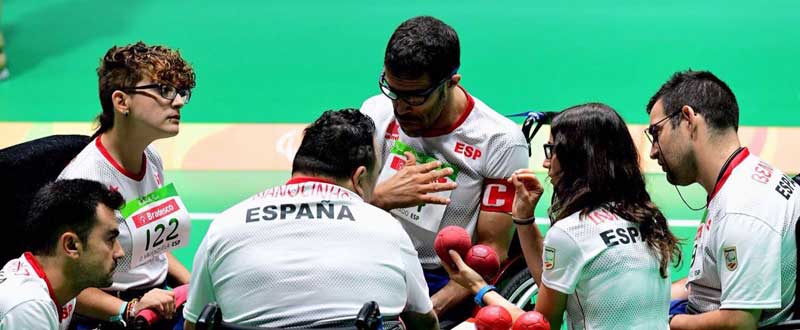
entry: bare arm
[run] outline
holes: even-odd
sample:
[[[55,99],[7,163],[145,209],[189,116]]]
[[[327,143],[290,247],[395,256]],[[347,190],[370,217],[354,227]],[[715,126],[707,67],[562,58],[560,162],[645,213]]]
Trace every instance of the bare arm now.
[[[118,315],[121,306],[127,302],[96,288],[89,288],[82,290],[77,297],[76,311],[81,314],[96,319],[103,320],[107,320],[112,317]]]
[[[718,310],[694,315],[684,314],[676,315],[670,323],[670,330],[692,330],[696,329],[715,330],[753,330],[757,329],[759,319],[761,314],[761,310]]]
[[[534,217],[535,213],[535,209],[544,191],[543,188],[533,172],[527,169],[520,169],[515,172],[510,179],[516,189],[515,198],[512,209],[512,216],[518,219],[526,219]],[[537,285],[541,286],[542,264],[543,237],[537,225],[533,222],[529,224],[517,224],[516,227],[520,242],[521,249],[528,268]]]
[[[408,329],[437,330],[439,329],[439,324],[438,319],[436,315],[433,310],[429,312],[424,314],[413,312],[404,312],[400,315],[404,323]],[[185,328],[188,330],[194,330],[192,329]]]
[[[168,261],[168,274],[169,284],[173,287],[189,283],[191,275],[187,268],[171,253],[173,252],[167,252],[166,254]]]
[[[456,252],[451,250],[449,252],[457,268],[453,268],[446,264],[442,264],[452,279],[451,283],[457,283],[465,289],[471,295],[477,294],[480,289],[487,285],[484,279],[476,272],[464,263],[460,256]],[[514,320],[520,315],[525,312],[509,302],[497,292],[492,291],[484,294],[483,301],[485,305],[498,305],[504,307],[512,316]]]
[[[478,221],[476,229],[477,243],[487,245],[493,248],[502,262],[507,258],[508,249],[513,233],[511,226],[511,218],[508,214],[495,212],[489,212],[481,211],[478,217]],[[440,315],[467,299],[471,296],[470,292],[464,287],[451,281],[443,288],[431,297],[437,315]]]
[[[544,315],[548,320],[551,326],[551,329],[561,329],[563,320],[563,316],[566,306],[567,295],[558,291],[549,288],[545,285],[541,285],[537,298],[537,302],[535,308],[536,311]]]
[[[112,317],[118,315],[121,306],[127,302],[119,299],[97,288],[87,288],[80,293],[77,298],[77,305],[76,309],[78,313],[100,320],[107,320]],[[174,296],[173,292],[160,289],[152,289],[145,294],[134,307],[134,314],[139,311],[150,308],[156,311],[164,317],[170,319],[175,311]]]
[[[413,154],[406,152],[407,161],[402,169],[392,177],[376,186],[370,203],[375,206],[387,210],[414,206],[426,203],[435,204],[449,204],[449,199],[427,193],[456,189],[455,182],[444,183],[437,183],[437,179],[451,175],[453,170],[449,168],[437,170],[442,162],[436,161],[418,165]]]

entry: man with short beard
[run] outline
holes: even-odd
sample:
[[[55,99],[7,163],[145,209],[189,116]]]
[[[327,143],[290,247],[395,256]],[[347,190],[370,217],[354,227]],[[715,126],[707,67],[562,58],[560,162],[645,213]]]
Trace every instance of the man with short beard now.
[[[384,161],[372,204],[390,211],[399,220],[413,241],[423,267],[435,310],[441,319],[459,322],[467,318],[472,309],[469,292],[449,280],[433,248],[435,236],[441,228],[451,225],[465,228],[474,242],[491,246],[501,258],[505,260],[513,232],[510,213],[515,189],[508,180],[514,171],[528,166],[527,142],[517,124],[496,112],[461,86],[459,39],[454,29],[438,19],[428,16],[419,16],[405,21],[395,30],[386,47],[383,72],[379,83],[382,94],[367,99],[360,109],[375,121]]]
[[[0,270],[0,330],[23,329],[66,329],[69,325],[75,304],[75,297],[84,289],[90,287],[108,287],[112,282],[112,275],[119,259],[125,255],[117,239],[119,232],[114,210],[121,208],[123,200],[121,195],[94,181],[79,179],[54,181],[40,189],[33,200],[25,226],[25,238],[28,251],[18,258],[10,261]]]

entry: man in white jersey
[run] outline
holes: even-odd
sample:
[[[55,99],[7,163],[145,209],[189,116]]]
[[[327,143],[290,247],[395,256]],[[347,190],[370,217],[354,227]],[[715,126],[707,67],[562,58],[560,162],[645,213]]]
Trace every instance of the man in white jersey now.
[[[433,248],[436,233],[445,226],[454,225],[465,228],[471,235],[474,242],[489,245],[505,260],[513,232],[510,213],[515,188],[505,180],[517,169],[528,167],[527,143],[519,127],[470,94],[459,84],[461,76],[457,71],[460,64],[460,48],[457,34],[450,26],[433,17],[421,16],[404,21],[393,33],[385,50],[384,69],[379,82],[382,94],[367,99],[360,109],[375,121],[384,163],[372,203],[391,212],[400,220],[414,243],[425,271],[435,310],[442,320],[443,313],[451,310],[454,314],[446,317],[457,321],[464,320],[472,306],[455,307],[464,302],[469,303],[469,293],[459,285],[450,282]],[[413,165],[418,162],[431,167]]]
[[[688,299],[685,315],[676,310],[671,312],[670,329],[749,329],[774,324],[790,317],[795,288],[796,265],[795,225],[800,212],[800,198],[796,192],[798,186],[782,172],[766,163],[741,145],[737,132],[739,112],[735,96],[725,83],[708,71],[687,71],[674,74],[651,99],[647,107],[651,121],[646,133],[653,143],[650,157],[658,160],[670,183],[683,186],[698,182],[708,193],[706,216],[698,229],[688,278],[675,283],[678,287],[685,286],[685,290],[673,290],[673,299]]]
[[[188,300],[184,310],[187,329],[193,329],[199,315],[206,303],[217,302],[222,312],[224,321],[242,325],[277,328],[304,327],[351,327],[364,302],[377,301],[385,319],[401,318],[410,329],[438,329],[438,323],[430,301],[421,268],[411,241],[400,225],[390,214],[365,202],[371,196],[377,176],[379,164],[374,135],[375,127],[369,118],[355,109],[337,111],[327,111],[305,130],[303,139],[294,159],[292,177],[285,185],[263,191],[227,210],[214,220],[196,253]]]
[[[117,239],[119,232],[114,210],[119,208],[123,201],[119,193],[111,191],[98,182],[80,179],[56,181],[45,186],[34,197],[25,226],[24,238],[28,251],[18,258],[9,261],[0,271],[0,330],[37,329],[67,329],[75,307],[75,298],[84,288],[109,285],[117,262],[124,254]]]

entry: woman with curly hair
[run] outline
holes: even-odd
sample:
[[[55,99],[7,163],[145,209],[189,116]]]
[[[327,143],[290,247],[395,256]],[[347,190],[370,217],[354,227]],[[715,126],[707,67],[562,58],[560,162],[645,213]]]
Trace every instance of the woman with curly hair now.
[[[670,231],[665,217],[650,199],[639,165],[639,156],[627,127],[617,112],[608,106],[600,103],[590,103],[567,108],[553,119],[549,140],[544,146],[545,159],[543,164],[553,185],[553,201],[549,210],[551,226],[543,242],[534,222],[534,210],[543,192],[542,186],[530,170],[520,169],[510,178],[517,190],[512,209],[512,218],[516,224],[523,252],[530,269],[540,288],[535,309],[548,319],[553,329],[561,329],[565,310],[570,329],[668,329],[668,313],[670,294],[670,262],[680,263],[679,241]],[[502,305],[516,318],[523,312],[494,291],[451,250],[458,269],[447,267],[452,279],[477,295],[476,303]]]
[[[120,233],[119,239],[126,254],[118,265],[111,288],[87,288],[77,298],[78,328],[93,328],[100,322],[101,328],[112,327],[111,323],[129,322],[138,311],[149,309],[156,311],[165,319],[172,319],[176,309],[174,295],[166,289],[167,279],[172,287],[188,283],[191,274],[169,251],[188,243],[190,219],[173,186],[165,181],[161,158],[152,145],[155,140],[178,135],[182,108],[189,102],[195,83],[195,72],[177,51],[161,46],[152,46],[139,42],[127,46],[111,48],[104,56],[97,71],[99,79],[99,95],[102,112],[98,115],[99,127],[93,135],[93,139],[60,174],[59,178],[80,178],[96,180],[121,193],[127,203],[118,214]],[[147,202],[162,199],[170,201],[155,207]]]

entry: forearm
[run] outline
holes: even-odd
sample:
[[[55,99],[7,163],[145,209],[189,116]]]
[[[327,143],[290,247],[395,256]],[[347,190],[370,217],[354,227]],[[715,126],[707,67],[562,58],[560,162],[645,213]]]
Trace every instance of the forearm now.
[[[530,225],[518,225],[516,226],[522,252],[527,266],[531,274],[537,285],[541,285],[542,268],[543,238],[538,226],[535,223]]]
[[[168,261],[168,277],[170,280],[172,286],[177,286],[189,283],[191,275],[187,268],[171,253],[173,252],[167,252],[166,254]]]
[[[675,316],[670,323],[670,330],[699,330],[703,329],[708,330],[755,330],[757,327],[757,321],[760,316],[760,310],[718,310],[695,315],[685,314],[680,314]]]
[[[453,281],[450,281],[439,291],[431,297],[435,313],[440,316],[452,308],[471,297],[470,291]]]
[[[521,309],[507,300],[498,293],[494,291],[490,291],[484,295],[483,299],[484,305],[497,305],[502,307],[508,311],[511,315],[514,321],[521,315],[525,312]]]
[[[191,275],[187,268],[171,253],[173,252],[167,252],[166,254],[168,261],[168,274],[169,284],[174,287],[185,284],[189,283]]]
[[[122,305],[128,302],[122,300],[96,288],[87,288],[80,293],[77,297],[77,302],[76,311],[81,314],[95,319],[106,320],[114,316],[118,315]]]

